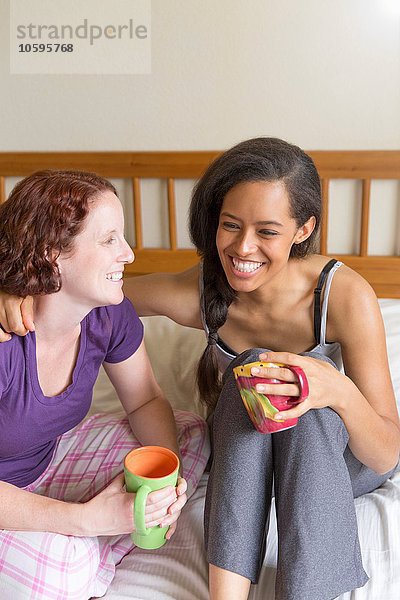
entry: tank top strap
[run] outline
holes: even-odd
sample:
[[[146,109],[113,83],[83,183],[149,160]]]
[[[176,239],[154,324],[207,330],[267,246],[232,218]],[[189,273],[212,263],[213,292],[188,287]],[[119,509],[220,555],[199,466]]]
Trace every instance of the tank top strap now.
[[[327,315],[329,295],[333,276],[336,271],[343,263],[332,258],[323,268],[319,277],[314,293],[314,335],[317,345],[325,345],[326,341],[326,335]],[[322,304],[321,306],[321,297],[324,290]]]

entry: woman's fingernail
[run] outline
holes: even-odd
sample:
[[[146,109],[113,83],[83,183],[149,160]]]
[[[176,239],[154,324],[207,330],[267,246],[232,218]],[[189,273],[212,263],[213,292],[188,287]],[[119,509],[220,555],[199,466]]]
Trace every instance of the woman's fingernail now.
[[[274,419],[277,420],[285,420],[283,415],[281,413],[277,413],[274,415]]]
[[[260,369],[256,367],[253,367],[251,370],[252,374],[255,375],[260,373]]]

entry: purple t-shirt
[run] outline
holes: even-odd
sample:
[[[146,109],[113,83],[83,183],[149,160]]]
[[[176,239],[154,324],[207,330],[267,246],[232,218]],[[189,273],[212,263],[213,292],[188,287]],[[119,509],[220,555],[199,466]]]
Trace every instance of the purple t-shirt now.
[[[50,463],[57,438],[81,422],[88,412],[91,404],[93,388],[102,362],[115,363],[123,361],[136,352],[143,338],[143,326],[129,300],[125,298],[121,304],[93,309],[81,322],[80,348],[72,378],[72,383],[60,395],[49,397],[44,396],[39,385],[36,357],[36,340],[34,332],[23,337],[13,336],[10,342],[0,344],[0,479],[20,487],[25,487],[37,479]]]

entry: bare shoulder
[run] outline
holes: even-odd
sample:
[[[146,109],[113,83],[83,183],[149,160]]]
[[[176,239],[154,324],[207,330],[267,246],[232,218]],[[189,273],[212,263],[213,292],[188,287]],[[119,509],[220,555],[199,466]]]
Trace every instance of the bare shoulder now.
[[[381,312],[375,292],[369,283],[359,274],[343,264],[335,273],[332,282],[329,300],[329,316],[328,323],[334,330],[336,339],[342,340],[353,333],[363,331],[367,335],[371,335],[375,331],[382,328],[382,321]]]
[[[164,315],[183,325],[197,328],[201,328],[199,293],[199,267],[197,265],[185,271],[177,273],[156,273],[144,276],[129,278],[124,284],[125,295],[132,301],[139,316],[147,316]]]
[[[348,306],[358,303],[358,307],[362,302],[377,304],[377,297],[371,285],[357,272],[343,264],[336,272],[332,281],[331,294],[339,304],[342,303]]]

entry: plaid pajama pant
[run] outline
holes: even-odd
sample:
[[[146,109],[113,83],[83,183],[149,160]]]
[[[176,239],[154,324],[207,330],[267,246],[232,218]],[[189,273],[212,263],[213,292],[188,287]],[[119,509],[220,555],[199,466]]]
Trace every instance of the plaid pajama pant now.
[[[135,549],[129,535],[90,537],[77,537],[51,533],[0,530],[0,598],[6,600],[85,600],[91,597],[104,595],[114,576],[116,566],[126,554]],[[25,488],[31,492],[69,502],[85,502],[105,488],[123,469],[123,458],[132,449],[141,445],[133,436],[127,420],[115,415],[96,414],[59,438],[52,461],[45,471],[36,481]],[[188,497],[193,493],[205,468],[209,455],[209,445],[205,423],[199,416],[183,411],[174,411],[183,463],[184,476],[188,484]],[[32,515],[33,523],[36,515]]]

